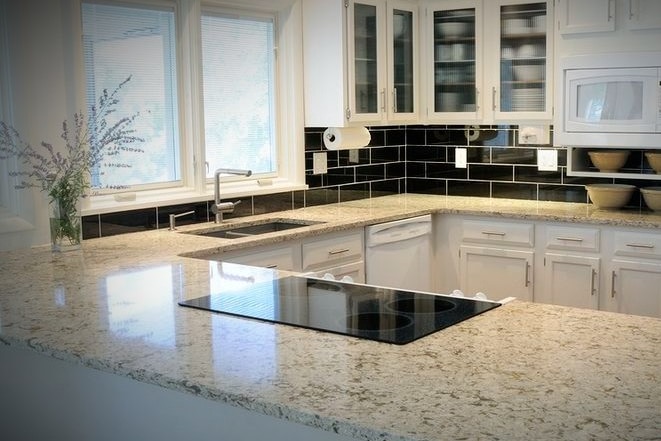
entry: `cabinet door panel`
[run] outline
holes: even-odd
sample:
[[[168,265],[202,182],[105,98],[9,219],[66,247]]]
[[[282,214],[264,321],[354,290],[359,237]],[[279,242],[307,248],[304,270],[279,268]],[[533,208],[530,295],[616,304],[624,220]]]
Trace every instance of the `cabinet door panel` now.
[[[548,2],[540,2],[502,0],[488,2],[487,17],[499,16],[500,29],[498,34],[486,43],[500,42],[487,50],[487,65],[499,66],[493,73],[491,94],[492,106],[495,120],[509,121],[513,118],[526,119],[551,120],[552,84],[552,61],[553,57],[551,17],[553,17],[552,4]]]
[[[612,264],[611,283],[611,299],[615,304],[615,311],[623,313],[641,315],[661,318],[661,265],[637,261],[624,261],[614,260]]]
[[[489,299],[496,300],[512,296],[522,300],[533,301],[533,275],[534,251],[507,250],[483,247],[461,246],[460,248],[460,289],[468,296],[472,296],[479,291],[485,293]]]
[[[389,63],[388,76],[388,121],[402,121],[409,120],[417,122],[418,92],[418,57],[417,53],[418,45],[418,33],[417,4],[404,1],[388,1],[388,51],[387,58]]]
[[[558,0],[558,6],[557,11],[559,23],[559,29],[561,34],[569,34],[611,31],[615,30],[615,0]]]
[[[429,5],[427,15],[427,55],[429,62],[427,76],[427,88],[428,112],[431,119],[441,119],[445,121],[477,121],[481,115],[478,91],[481,82],[482,56],[481,48],[482,28],[482,3],[471,0],[465,1],[435,2]]]
[[[598,287],[600,259],[596,257],[575,256],[546,253],[545,258],[545,277],[544,282],[545,300],[553,304],[576,307],[598,309]]]
[[[657,0],[629,0],[628,4],[629,8],[628,14],[629,20],[629,29],[661,29],[661,1]]]
[[[353,88],[349,90],[350,97],[351,121],[373,121],[382,119],[385,109],[385,82],[383,76],[384,68],[382,64],[385,60],[385,48],[383,44],[385,32],[385,24],[382,19],[384,11],[384,3],[372,0],[362,0],[349,5],[349,60],[349,74]]]

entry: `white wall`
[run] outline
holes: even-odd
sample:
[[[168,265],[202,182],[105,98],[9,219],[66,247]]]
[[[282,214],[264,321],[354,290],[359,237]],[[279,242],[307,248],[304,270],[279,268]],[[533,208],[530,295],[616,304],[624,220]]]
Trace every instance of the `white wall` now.
[[[24,0],[18,1],[0,0],[0,10],[3,16],[0,22],[0,51],[4,50],[0,57],[0,80],[3,106],[0,110],[0,118],[16,127],[25,140],[32,144],[48,141],[57,146],[60,142],[61,123],[76,111],[75,104],[70,98],[76,96],[73,89],[75,65],[71,49],[71,0]],[[12,161],[7,162],[0,178],[1,195],[0,204],[0,250],[17,249],[49,243],[47,198],[38,190],[17,190],[13,188],[15,181],[7,176],[7,167],[13,168]]]

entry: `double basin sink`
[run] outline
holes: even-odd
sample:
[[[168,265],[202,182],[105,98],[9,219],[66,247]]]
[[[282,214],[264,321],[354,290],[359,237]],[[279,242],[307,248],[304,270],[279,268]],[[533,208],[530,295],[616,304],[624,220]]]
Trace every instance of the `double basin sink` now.
[[[274,220],[270,219],[259,222],[247,224],[231,224],[212,229],[208,229],[203,231],[192,231],[187,233],[202,236],[229,239],[234,239],[254,236],[305,227],[322,223],[324,222],[299,220],[281,219]]]

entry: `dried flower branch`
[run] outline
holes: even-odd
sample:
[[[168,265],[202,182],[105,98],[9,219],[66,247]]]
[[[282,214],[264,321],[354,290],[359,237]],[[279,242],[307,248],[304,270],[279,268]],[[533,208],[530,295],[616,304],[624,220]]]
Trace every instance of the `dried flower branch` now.
[[[16,158],[22,165],[22,170],[9,172],[11,176],[16,176],[20,178],[15,188],[37,187],[47,192],[52,199],[68,199],[73,202],[85,195],[86,190],[90,188],[89,173],[95,166],[106,165],[117,167],[131,167],[131,164],[114,161],[104,162],[107,157],[113,157],[122,152],[143,152],[143,150],[132,145],[145,141],[136,135],[132,127],[140,112],[122,118],[111,124],[107,120],[117,109],[121,89],[131,80],[130,76],[110,92],[105,88],[98,100],[98,105],[91,106],[88,116],[78,112],[74,115],[72,127],[65,119],[62,125],[61,137],[65,143],[65,154],[55,150],[52,144],[41,141],[39,149],[23,140],[17,130],[4,122],[0,122],[0,159]]]

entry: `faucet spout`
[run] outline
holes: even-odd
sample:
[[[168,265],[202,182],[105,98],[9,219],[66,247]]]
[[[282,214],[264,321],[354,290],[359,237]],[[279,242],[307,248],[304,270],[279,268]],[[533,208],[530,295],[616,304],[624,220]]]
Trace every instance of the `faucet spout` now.
[[[215,215],[215,223],[219,223],[223,221],[223,213],[232,213],[236,205],[237,205],[242,201],[220,203],[220,174],[228,174],[244,176],[251,176],[252,172],[251,170],[224,168],[219,168],[214,173],[214,204],[212,207],[212,211]]]

